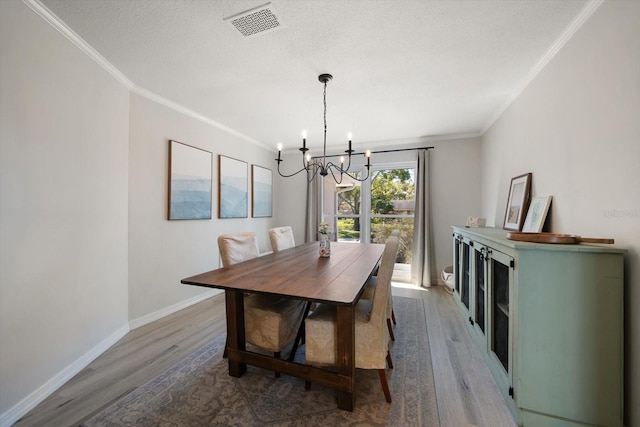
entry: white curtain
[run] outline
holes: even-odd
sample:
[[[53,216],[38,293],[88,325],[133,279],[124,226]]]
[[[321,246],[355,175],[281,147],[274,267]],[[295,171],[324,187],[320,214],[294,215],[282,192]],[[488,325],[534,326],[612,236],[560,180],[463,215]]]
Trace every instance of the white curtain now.
[[[321,221],[320,200],[321,188],[320,190],[321,178],[318,174],[312,181],[307,184],[306,212],[305,223],[305,242],[308,242],[317,240],[317,233],[318,227]],[[310,179],[310,172],[307,172],[307,179]]]
[[[416,198],[413,241],[411,268],[411,274],[412,282],[417,285],[427,287],[434,283],[433,274],[435,271],[433,264],[433,258],[432,231],[430,201],[429,172],[429,149],[418,150],[418,164],[416,172]]]

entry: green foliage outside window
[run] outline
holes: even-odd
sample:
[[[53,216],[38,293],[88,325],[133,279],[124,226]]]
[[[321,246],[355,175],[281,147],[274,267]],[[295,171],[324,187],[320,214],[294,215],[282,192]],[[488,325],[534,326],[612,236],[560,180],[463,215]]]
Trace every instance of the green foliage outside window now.
[[[405,212],[394,212],[394,201],[403,200],[415,200],[415,187],[412,174],[413,169],[391,169],[371,172],[371,214],[376,215],[403,214],[408,213],[413,214],[413,210]],[[371,221],[371,243],[384,243],[386,239],[395,228],[401,231],[399,252],[396,263],[411,263],[411,252],[413,233],[413,218],[385,218],[373,217]],[[356,215],[360,214],[360,186],[338,194],[338,212],[344,214],[351,214]],[[360,236],[360,225],[359,218],[338,218],[338,239],[343,240],[358,240]]]

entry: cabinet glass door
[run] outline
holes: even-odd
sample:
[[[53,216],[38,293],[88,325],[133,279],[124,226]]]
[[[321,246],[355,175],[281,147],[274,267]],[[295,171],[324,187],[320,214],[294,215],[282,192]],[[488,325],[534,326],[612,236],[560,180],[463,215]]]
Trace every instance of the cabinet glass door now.
[[[454,235],[453,243],[454,247],[453,249],[454,267],[454,292],[460,294],[461,272],[461,258],[460,254],[461,246],[461,236],[457,235]]]
[[[467,241],[461,241],[461,258],[462,256],[461,265],[461,288],[460,293],[461,301],[468,310],[470,306],[469,302],[470,300],[469,298],[471,269],[470,256],[470,243]]]
[[[484,246],[476,244],[473,251],[474,257],[474,273],[473,278],[474,302],[473,319],[475,324],[480,330],[482,334],[485,334],[486,322],[485,316],[486,298],[486,277],[485,272],[486,268],[485,257],[486,249]]]
[[[491,350],[495,355],[506,372],[510,374],[512,367],[512,345],[513,321],[510,310],[512,295],[513,273],[513,258],[495,250],[489,250],[487,254],[488,258],[488,275],[491,285],[491,318],[490,322],[491,334]]]

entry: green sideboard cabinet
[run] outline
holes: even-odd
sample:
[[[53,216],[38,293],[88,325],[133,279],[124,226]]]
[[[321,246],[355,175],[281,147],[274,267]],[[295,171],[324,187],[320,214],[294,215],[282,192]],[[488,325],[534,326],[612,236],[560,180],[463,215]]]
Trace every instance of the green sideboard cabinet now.
[[[519,425],[529,427],[582,426],[623,426],[623,268],[624,250],[607,245],[584,244],[566,245],[520,242],[507,239],[507,231],[494,228],[470,228],[453,226],[454,295],[468,329],[481,351],[499,388]]]

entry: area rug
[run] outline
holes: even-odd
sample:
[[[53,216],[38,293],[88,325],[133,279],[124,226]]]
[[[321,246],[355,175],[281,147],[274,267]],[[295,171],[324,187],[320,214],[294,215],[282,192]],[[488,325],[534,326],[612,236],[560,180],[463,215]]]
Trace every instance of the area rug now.
[[[221,358],[226,336],[221,335],[146,384],[138,388],[82,424],[86,427],[147,426],[402,426],[439,426],[434,384],[423,302],[418,299],[394,297],[394,309],[398,323],[394,328],[396,340],[391,347],[394,369],[386,369],[393,403],[386,403],[376,370],[356,370],[356,404],[353,412],[337,409],[335,390],[313,383],[311,390],[305,391],[303,379],[283,375],[276,380],[272,372],[250,366],[241,378],[229,377],[227,361]],[[295,357],[298,362],[304,360],[304,345]]]

